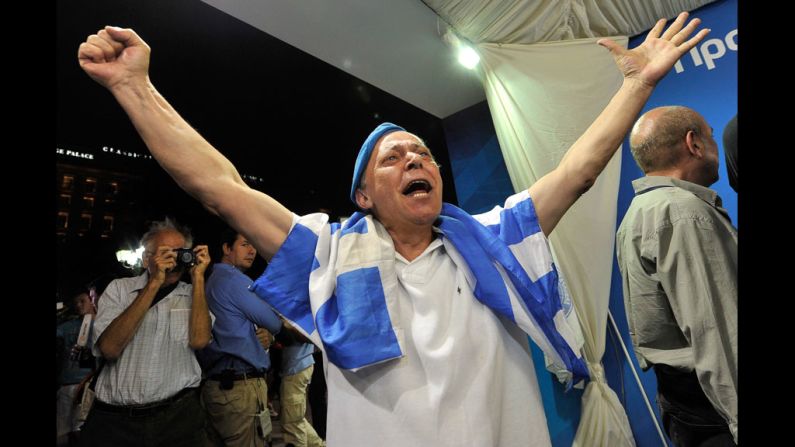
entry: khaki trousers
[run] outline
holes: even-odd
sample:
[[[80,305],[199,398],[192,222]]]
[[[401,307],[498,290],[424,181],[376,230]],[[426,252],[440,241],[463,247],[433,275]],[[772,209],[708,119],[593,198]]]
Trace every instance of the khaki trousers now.
[[[211,425],[221,438],[225,445],[231,447],[264,447],[266,438],[270,435],[270,417],[267,411],[267,385],[264,378],[248,378],[235,381],[232,390],[220,390],[220,381],[212,380],[206,380],[202,388],[202,401]],[[264,413],[267,421],[260,415]]]
[[[295,374],[282,377],[280,391],[281,411],[280,415],[285,444],[291,443],[297,447],[324,447],[325,443],[317,434],[313,427],[305,418],[306,408],[306,395],[314,367],[313,365]]]

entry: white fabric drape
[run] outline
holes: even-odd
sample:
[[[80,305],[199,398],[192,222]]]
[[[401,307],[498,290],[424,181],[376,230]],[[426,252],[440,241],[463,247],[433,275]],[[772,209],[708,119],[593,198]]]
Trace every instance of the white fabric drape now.
[[[573,41],[527,45],[479,44],[484,84],[496,131],[515,191],[525,189],[557,166],[564,154],[606,105],[623,80],[608,51],[595,44],[596,38]],[[620,171],[620,151],[618,151],[594,185],[566,214],[549,238],[559,266],[568,283],[585,340],[584,350],[592,377],[584,392],[581,419],[573,445],[585,446],[635,446],[634,441],[625,412],[616,394],[606,383],[600,362],[604,352],[616,216],[616,201]],[[616,38],[618,42],[626,46],[627,38]]]
[[[465,0],[421,0],[456,30],[457,34],[475,44],[488,43],[534,43],[620,35],[633,36],[649,30],[661,17],[672,18],[682,11],[690,11],[716,0],[505,0],[497,1]]]

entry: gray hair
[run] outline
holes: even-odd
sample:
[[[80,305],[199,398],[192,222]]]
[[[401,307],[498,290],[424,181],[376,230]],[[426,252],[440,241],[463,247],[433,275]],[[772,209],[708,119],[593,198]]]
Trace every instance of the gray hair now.
[[[645,173],[672,168],[678,163],[681,155],[680,151],[675,150],[678,145],[683,143],[689,130],[700,135],[702,119],[700,115],[692,109],[681,106],[667,106],[657,108],[645,113],[635,124],[630,134],[630,147],[633,157],[641,170]]]
[[[148,230],[142,237],[140,241],[141,246],[146,247],[148,243],[154,239],[159,233],[166,231],[173,231],[182,235],[185,240],[185,248],[191,248],[193,244],[192,236],[190,228],[179,224],[174,219],[167,217],[162,221],[153,221],[150,225]]]

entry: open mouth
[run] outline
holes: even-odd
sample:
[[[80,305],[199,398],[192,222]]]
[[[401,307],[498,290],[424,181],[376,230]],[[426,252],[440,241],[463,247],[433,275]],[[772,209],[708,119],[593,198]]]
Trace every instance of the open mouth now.
[[[404,190],[403,194],[407,196],[416,196],[422,194],[426,194],[430,192],[432,188],[429,182],[425,180],[414,180],[409,183]]]

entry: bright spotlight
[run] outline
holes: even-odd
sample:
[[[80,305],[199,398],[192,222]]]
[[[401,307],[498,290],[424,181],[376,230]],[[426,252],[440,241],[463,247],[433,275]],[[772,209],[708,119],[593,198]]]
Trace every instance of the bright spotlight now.
[[[477,65],[480,59],[478,54],[470,47],[462,45],[458,53],[458,60],[462,65],[468,69],[474,69]]]
[[[144,250],[144,247],[140,247],[134,251],[130,250],[118,250],[116,253],[117,260],[126,268],[133,269],[142,266],[142,254]]]

